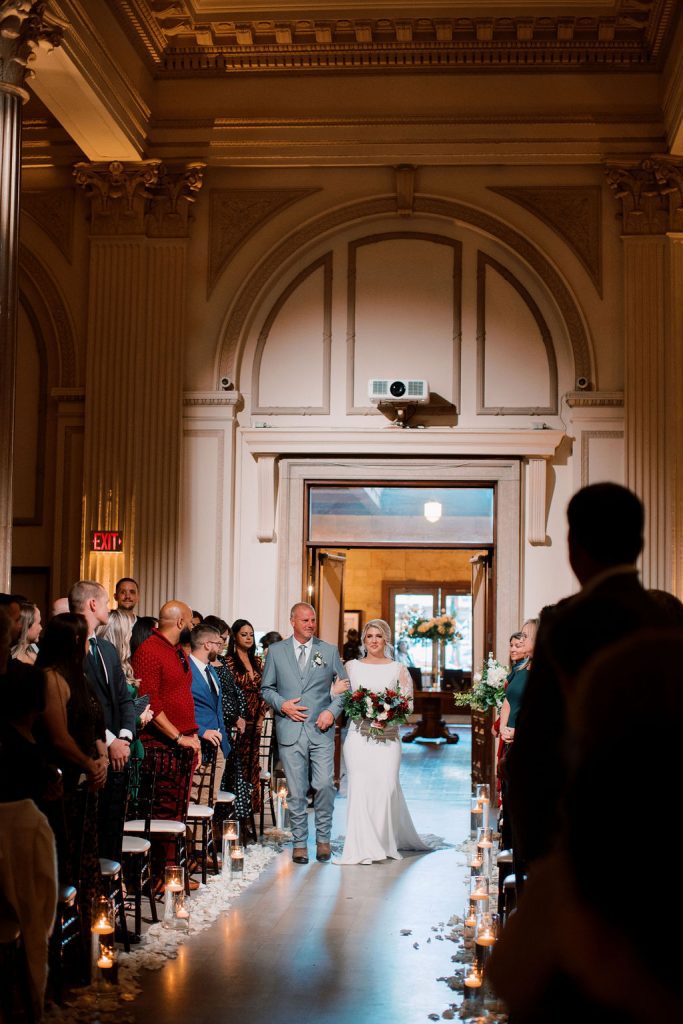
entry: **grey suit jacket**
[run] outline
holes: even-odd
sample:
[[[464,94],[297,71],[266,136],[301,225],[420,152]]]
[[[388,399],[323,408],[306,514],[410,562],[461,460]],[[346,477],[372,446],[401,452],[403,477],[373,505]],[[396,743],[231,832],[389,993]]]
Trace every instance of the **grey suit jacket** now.
[[[329,710],[336,720],[342,709],[342,694],[332,699],[329,692],[335,679],[347,677],[337,647],[314,637],[303,680],[300,675],[291,637],[269,646],[262,681],[262,695],[265,702],[274,709],[278,743],[283,746],[295,744],[304,730],[310,737],[318,740],[326,738],[329,742],[333,742],[335,729],[330,727],[325,733],[316,727],[315,722],[322,711]],[[301,698],[301,704],[307,708],[307,720],[302,723],[293,721],[281,712],[283,702],[294,698]]]

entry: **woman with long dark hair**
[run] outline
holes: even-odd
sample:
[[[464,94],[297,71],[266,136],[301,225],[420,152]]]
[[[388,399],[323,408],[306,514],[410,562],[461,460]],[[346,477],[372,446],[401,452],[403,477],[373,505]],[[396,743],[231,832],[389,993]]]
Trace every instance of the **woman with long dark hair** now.
[[[246,698],[247,710],[245,736],[250,740],[240,745],[244,773],[252,788],[251,799],[254,813],[260,812],[260,775],[259,742],[264,718],[267,709],[261,694],[261,682],[263,670],[262,660],[256,655],[256,648],[253,625],[246,619],[238,619],[232,624],[226,659],[226,663],[237,685]]]
[[[106,782],[108,763],[103,712],[85,677],[83,667],[88,637],[86,618],[79,614],[66,613],[55,616],[48,622],[43,633],[36,664],[45,674],[45,709],[41,717],[43,731],[53,751],[53,759],[62,770],[64,788],[63,821],[51,822],[56,834],[60,880],[77,887],[81,912],[84,973],[89,972],[90,912],[93,898],[102,891],[97,845],[97,792]]]

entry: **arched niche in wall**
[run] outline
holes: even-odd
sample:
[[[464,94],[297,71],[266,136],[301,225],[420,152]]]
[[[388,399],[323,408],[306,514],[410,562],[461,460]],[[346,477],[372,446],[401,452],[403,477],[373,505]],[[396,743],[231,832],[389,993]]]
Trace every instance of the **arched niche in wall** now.
[[[558,410],[558,384],[557,363],[550,329],[537,303],[525,286],[510,269],[480,250],[477,254],[477,415],[556,415]]]
[[[369,379],[386,377],[426,379],[432,391],[458,409],[460,394],[461,285],[462,244],[456,239],[433,233],[405,230],[367,235],[348,242],[347,349],[347,415],[367,415],[370,406],[367,389]]]
[[[332,253],[327,253],[304,268],[283,290],[270,308],[258,337],[252,372],[253,414],[328,414],[330,409],[330,362],[332,303]]]

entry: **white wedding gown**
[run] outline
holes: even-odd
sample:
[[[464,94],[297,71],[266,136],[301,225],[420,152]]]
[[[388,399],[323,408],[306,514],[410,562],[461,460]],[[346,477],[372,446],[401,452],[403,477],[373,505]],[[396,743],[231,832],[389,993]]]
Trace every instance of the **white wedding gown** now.
[[[399,850],[425,851],[433,849],[421,840],[414,827],[399,781],[401,753],[401,739],[381,740],[362,735],[355,722],[351,722],[343,749],[348,781],[348,803],[346,837],[342,854],[335,862],[339,864],[367,864],[389,858],[402,859]],[[375,692],[400,686],[400,692],[412,701],[413,696],[412,681],[407,670],[396,662],[369,665],[354,659],[345,665],[352,688],[364,687]]]

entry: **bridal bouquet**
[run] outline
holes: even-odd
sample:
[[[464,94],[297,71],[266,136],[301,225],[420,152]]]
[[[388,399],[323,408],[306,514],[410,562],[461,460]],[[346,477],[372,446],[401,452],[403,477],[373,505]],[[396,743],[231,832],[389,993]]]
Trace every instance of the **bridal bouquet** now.
[[[490,652],[488,658],[484,663],[481,672],[474,673],[473,680],[473,686],[469,690],[454,694],[455,704],[460,706],[467,705],[477,710],[485,712],[492,708],[499,710],[502,705],[505,694],[505,681],[510,669],[494,659]]]
[[[344,710],[349,719],[358,723],[364,733],[366,726],[368,735],[380,739],[386,739],[385,730],[388,726],[395,726],[397,732],[398,726],[405,723],[410,713],[410,702],[399,690],[387,689],[381,692],[375,692],[359,686],[356,690],[344,692]]]
[[[407,638],[420,641],[440,641],[451,642],[462,639],[462,634],[457,630],[455,618],[446,614],[428,619],[417,617],[411,620],[405,634]]]

